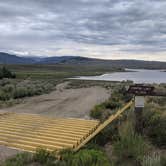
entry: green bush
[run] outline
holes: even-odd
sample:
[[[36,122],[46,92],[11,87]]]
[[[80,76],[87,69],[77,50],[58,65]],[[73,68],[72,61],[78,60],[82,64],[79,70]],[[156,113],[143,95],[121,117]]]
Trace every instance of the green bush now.
[[[131,100],[132,96],[127,94],[126,91],[125,86],[123,85],[118,86],[118,85],[113,88],[111,97],[106,101],[98,105],[97,105],[91,110],[90,115],[93,118],[101,120],[99,121],[104,121],[106,119],[114,112],[119,108],[123,106],[123,104]]]
[[[161,166],[165,166],[166,164],[166,157],[165,152],[162,156],[161,154]]]
[[[149,97],[147,102],[150,103],[155,103],[161,106],[165,106],[166,104],[166,102],[165,97],[158,97],[154,96],[156,97]]]
[[[135,133],[131,123],[130,122],[126,122],[126,124],[125,124],[119,129],[119,133],[120,137],[119,141],[115,142],[114,145],[114,152],[119,158],[120,159],[128,158],[132,158],[137,161],[139,162],[142,161],[142,160],[144,156],[149,150],[149,144],[148,144],[144,141],[143,137]]]
[[[96,105],[90,112],[90,116],[95,119],[98,119],[102,121],[103,117],[103,114],[105,109],[103,104],[98,104],[100,105]]]
[[[152,109],[148,109],[148,106],[144,111],[143,116],[144,132],[145,135],[147,135],[153,144],[158,146],[161,147],[166,147],[166,140],[166,115],[165,115],[160,111],[159,111]]]
[[[107,119],[112,113],[122,105],[119,101],[114,101],[116,100],[112,98],[107,101],[95,106],[92,110],[91,109],[90,115],[92,118],[97,119],[101,121],[103,121]]]
[[[104,166],[102,165],[106,166],[110,166],[109,161],[105,154],[101,150],[87,149],[83,149],[76,153],[74,153],[71,151],[63,151],[65,152],[61,153],[62,157],[62,161],[65,166]]]
[[[94,143],[98,145],[103,146],[109,142],[111,141],[112,142],[116,141],[116,139],[117,141],[119,137],[118,128],[118,120],[113,121],[109,126],[108,126],[99,133],[92,141]]]
[[[13,84],[7,84],[3,86],[2,89],[5,93],[12,93],[14,91],[15,87]]]
[[[3,101],[7,101],[13,99],[18,99],[26,97],[28,97],[36,95],[41,95],[41,94],[50,92],[54,87],[54,85],[45,81],[41,81],[23,80],[15,80],[7,79],[4,79],[0,80],[0,100]]]
[[[56,156],[55,153],[57,152],[49,152],[45,150],[39,149],[38,149],[34,155],[31,155],[27,153],[19,154],[12,158],[5,161],[4,166],[27,166],[32,164],[33,163],[37,164],[35,165],[48,166],[104,166],[110,166],[109,161],[105,154],[102,150],[98,149],[83,149],[79,151],[76,153],[70,150],[64,150],[60,152],[61,160],[59,160],[54,156]]]
[[[13,80],[6,78],[2,78],[4,79],[0,79],[0,87],[2,87],[8,84],[11,84],[12,81],[14,84],[14,80]]]
[[[114,97],[113,99],[112,97],[111,99],[103,103],[105,108],[107,109],[116,110],[116,109],[121,107],[122,105],[119,101],[115,101]]]
[[[32,156],[31,154],[27,153],[22,153],[18,154],[14,157],[10,159],[6,160],[4,164],[1,165],[3,166],[23,166],[27,165],[33,161]]]
[[[5,93],[4,91],[0,90],[0,100],[5,101],[9,100],[11,98],[10,93]]]
[[[16,75],[9,70],[4,66],[0,69],[0,79],[5,78],[16,78]]]
[[[100,148],[102,147],[97,144],[93,142],[95,141],[92,141],[88,143],[84,146],[84,150],[85,149],[89,150],[87,149],[99,150],[103,150]]]
[[[34,161],[44,165],[52,165],[57,159],[55,156],[57,155],[53,152],[49,152],[43,149],[37,149],[35,155],[34,153],[33,159]]]
[[[13,97],[14,99],[26,97],[28,94],[27,88],[25,87],[17,87],[14,92],[13,95]]]
[[[141,163],[142,166],[165,166],[166,164],[164,157],[165,159],[165,156],[164,156],[159,153],[152,152],[151,154],[145,155]]]
[[[105,166],[109,166],[109,162],[107,158],[106,157],[103,152],[95,150],[83,150],[75,154],[74,159],[73,157],[72,165],[75,166],[81,166],[79,165],[86,166],[100,166],[104,165]]]

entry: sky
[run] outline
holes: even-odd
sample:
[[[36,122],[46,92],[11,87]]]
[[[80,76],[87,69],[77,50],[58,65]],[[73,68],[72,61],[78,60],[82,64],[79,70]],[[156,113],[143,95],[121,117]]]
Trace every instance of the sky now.
[[[166,61],[166,0],[0,0],[0,51],[11,53],[24,56],[54,56],[69,55],[108,59],[134,59],[149,60]]]

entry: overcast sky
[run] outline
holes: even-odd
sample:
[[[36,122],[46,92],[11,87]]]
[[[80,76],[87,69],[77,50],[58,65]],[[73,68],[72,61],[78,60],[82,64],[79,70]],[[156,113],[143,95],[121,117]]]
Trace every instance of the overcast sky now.
[[[73,55],[90,57],[112,59],[136,59],[155,60],[166,61],[166,0],[0,0],[0,51],[2,51],[25,55],[52,56],[67,55]]]

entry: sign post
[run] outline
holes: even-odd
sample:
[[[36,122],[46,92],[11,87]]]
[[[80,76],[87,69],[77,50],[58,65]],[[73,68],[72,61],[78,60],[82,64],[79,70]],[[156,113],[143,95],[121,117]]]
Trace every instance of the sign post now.
[[[134,95],[135,103],[135,111],[134,109],[135,117],[135,128],[136,132],[140,133],[141,135],[143,131],[143,117],[142,113],[143,115],[143,110],[145,102],[145,96],[151,94],[153,92],[154,88],[153,86],[148,86],[141,84],[134,84],[136,85],[131,85],[128,90],[128,94],[129,93]]]
[[[142,119],[143,115],[142,117],[145,100],[145,97],[143,96],[135,96],[135,111],[134,109],[135,113],[135,128],[136,132],[141,133],[142,135],[143,127],[143,123]]]
[[[164,92],[156,91],[154,86],[147,85],[143,84],[135,84],[130,86],[127,92],[134,95],[135,103],[135,117],[136,119],[135,128],[137,132],[142,134],[143,130],[143,120],[142,120],[143,118],[142,113],[143,115],[143,111],[145,100],[145,96],[159,96],[166,97],[166,93]]]

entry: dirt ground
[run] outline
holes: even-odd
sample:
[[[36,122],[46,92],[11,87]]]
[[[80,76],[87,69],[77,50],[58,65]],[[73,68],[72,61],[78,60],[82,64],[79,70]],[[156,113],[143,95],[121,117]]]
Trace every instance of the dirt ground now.
[[[90,111],[95,105],[100,103],[104,101],[110,97],[110,92],[107,90],[101,87],[96,87],[98,86],[88,88],[72,89],[65,89],[66,84],[68,83],[62,83],[64,84],[60,84],[55,88],[58,89],[48,94],[37,96],[24,99],[23,103],[14,106],[9,108],[4,109],[2,110],[1,108],[0,112],[6,112],[29,113],[45,115],[53,117],[69,117],[78,118],[89,119],[89,113]],[[17,153],[18,151],[7,148],[3,146],[0,146],[0,161],[6,157],[8,157]]]
[[[1,163],[1,162],[5,160],[5,159],[14,155],[15,155],[20,152],[20,151],[13,149],[0,145],[0,165]]]
[[[0,111],[0,112],[4,112],[8,111],[10,112],[25,113],[29,113],[47,115],[53,117],[68,117],[79,118],[88,119],[89,117],[89,112],[95,105],[100,103],[106,100],[110,95],[110,93],[105,89],[101,87],[80,88],[81,89],[65,89],[63,88],[65,84],[64,83],[57,86],[57,90],[50,93],[51,94],[46,94],[39,96],[32,97],[25,99],[23,103],[16,105],[12,107],[1,110]]]

